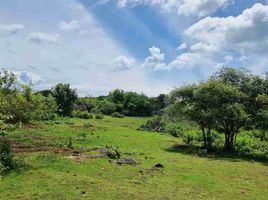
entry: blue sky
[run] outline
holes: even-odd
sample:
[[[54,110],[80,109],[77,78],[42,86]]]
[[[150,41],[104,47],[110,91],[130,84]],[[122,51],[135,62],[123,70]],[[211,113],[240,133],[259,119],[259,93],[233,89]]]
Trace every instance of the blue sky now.
[[[67,0],[11,0],[0,2],[0,67],[13,71],[18,77],[21,82],[33,82],[35,89],[49,88],[59,82],[69,83],[78,90],[80,95],[95,95],[106,94],[111,90],[118,88],[140,92],[153,96],[163,93],[167,93],[174,88],[187,83],[191,83],[206,79],[214,72],[223,66],[246,67],[254,73],[261,74],[268,70],[268,2],[264,0],[194,0],[190,1],[182,0]]]

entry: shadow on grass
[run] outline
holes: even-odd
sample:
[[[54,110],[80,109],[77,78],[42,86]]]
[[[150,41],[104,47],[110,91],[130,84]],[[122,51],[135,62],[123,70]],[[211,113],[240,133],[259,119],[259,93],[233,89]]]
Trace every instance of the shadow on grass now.
[[[199,157],[206,158],[213,160],[220,160],[232,162],[239,162],[243,161],[254,162],[259,162],[266,166],[268,166],[268,158],[264,156],[262,157],[255,157],[248,155],[240,155],[237,153],[225,153],[219,150],[216,150],[212,152],[208,153],[206,150],[199,147],[189,145],[185,144],[176,144],[164,150],[175,153],[181,153],[187,155],[194,155]]]

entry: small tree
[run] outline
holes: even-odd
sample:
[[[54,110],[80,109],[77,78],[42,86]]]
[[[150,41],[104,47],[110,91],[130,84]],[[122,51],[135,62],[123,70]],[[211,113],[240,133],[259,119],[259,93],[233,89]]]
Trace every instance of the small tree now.
[[[68,84],[59,83],[53,88],[52,89],[52,94],[56,101],[58,106],[58,113],[63,116],[71,116],[72,111],[73,109],[73,105],[75,102],[77,98],[77,94],[75,90],[70,88],[70,85]]]

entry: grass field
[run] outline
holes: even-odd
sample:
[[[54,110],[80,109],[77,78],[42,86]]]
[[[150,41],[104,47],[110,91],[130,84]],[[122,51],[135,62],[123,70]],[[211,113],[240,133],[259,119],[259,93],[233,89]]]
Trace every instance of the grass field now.
[[[176,199],[215,199],[268,200],[268,162],[258,162],[236,158],[220,157],[200,157],[183,153],[183,151],[172,149],[173,145],[182,144],[182,139],[156,133],[135,131],[144,122],[149,118],[127,118],[119,119],[106,116],[103,120],[62,119],[53,124],[45,124],[21,129],[11,134],[9,138],[14,141],[14,147],[16,152],[16,157],[24,161],[24,167],[19,171],[13,172],[3,177],[0,183],[0,199],[77,199],[157,199],[161,200]],[[109,162],[109,158],[101,157],[100,150],[109,147],[118,147],[121,153],[121,157],[135,160],[138,165],[119,165]],[[67,149],[66,145],[70,142],[70,136],[72,139],[73,151]],[[153,168],[158,163],[162,163],[163,168]]]

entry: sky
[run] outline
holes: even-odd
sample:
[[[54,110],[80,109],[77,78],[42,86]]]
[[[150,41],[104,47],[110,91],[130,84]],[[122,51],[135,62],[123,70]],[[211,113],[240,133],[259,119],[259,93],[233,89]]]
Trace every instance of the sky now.
[[[237,68],[242,67],[247,69],[256,74],[262,74],[268,70],[268,0],[121,0],[1,0],[0,5],[0,68],[11,71],[17,75],[19,81],[23,83],[32,83],[35,90],[39,90],[51,88],[57,83],[69,83],[82,96],[91,96],[104,95],[116,88],[144,93],[150,96],[156,96],[162,93],[167,93],[176,87],[200,81],[205,80],[224,65]]]

